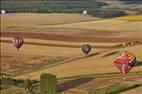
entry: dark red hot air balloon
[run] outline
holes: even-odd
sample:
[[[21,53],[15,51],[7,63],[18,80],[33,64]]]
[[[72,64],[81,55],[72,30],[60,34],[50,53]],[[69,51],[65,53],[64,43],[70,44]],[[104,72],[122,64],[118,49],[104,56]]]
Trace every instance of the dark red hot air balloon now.
[[[121,51],[123,52],[118,52],[116,55],[116,57],[114,61],[114,62],[117,67],[122,73],[124,75],[126,75],[134,66],[136,62],[136,58],[134,54],[131,53],[126,51]]]
[[[83,44],[81,48],[83,52],[83,53],[87,55],[91,50],[92,46],[91,48],[91,45],[87,44]]]
[[[22,37],[15,37],[12,41],[13,45],[17,48],[17,50],[23,45],[24,41]]]

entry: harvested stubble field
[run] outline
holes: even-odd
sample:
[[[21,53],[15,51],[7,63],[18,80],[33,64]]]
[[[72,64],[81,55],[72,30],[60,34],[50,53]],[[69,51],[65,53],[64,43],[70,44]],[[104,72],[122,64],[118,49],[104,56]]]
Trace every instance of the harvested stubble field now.
[[[99,19],[85,15],[67,14],[43,14],[45,15],[39,14],[7,14],[2,16],[2,20],[1,41],[1,72],[4,73],[9,74],[13,77],[17,79],[39,79],[40,74],[45,73],[51,73],[57,75],[58,78],[72,77],[74,76],[85,75],[88,77],[91,73],[92,75],[99,74],[104,74],[108,73],[119,72],[113,63],[114,58],[114,54],[118,51],[126,50],[132,52],[136,55],[138,61],[142,61],[142,44],[134,44],[132,43],[137,41],[142,42],[142,38],[141,36],[142,32],[141,25],[142,21],[131,21],[133,22],[123,20],[122,22],[117,19],[109,19],[105,20],[103,19]],[[85,80],[85,76],[79,85],[71,87],[67,85],[67,89],[63,91],[65,91],[69,94],[78,94],[87,94],[85,93],[79,93],[85,90],[85,92],[92,91],[96,89],[97,84],[99,88],[103,86],[103,79],[107,82],[108,78],[111,82],[111,84],[116,81],[120,82],[121,76],[119,75],[115,75],[110,78],[106,76],[95,79],[91,80]],[[14,36],[20,36],[24,37],[25,42],[22,47],[18,50],[12,45],[11,41]],[[81,50],[81,45],[85,43],[90,43],[93,47],[89,55],[86,57]],[[142,70],[142,66],[137,66],[132,69],[133,75],[130,75],[130,78],[137,79],[139,80],[141,77],[141,72],[138,74],[136,73]],[[127,47],[124,43],[131,42],[132,44]],[[72,81],[68,80],[68,81],[73,83],[81,81],[77,80]],[[119,47],[114,47],[119,44],[123,44],[123,45]],[[102,84],[97,83],[102,81]],[[105,28],[108,27],[109,29]]]
[[[1,27],[1,32],[5,31],[8,32],[15,32],[15,31],[27,33],[32,33],[30,32],[37,33],[58,34],[63,35],[84,35],[102,37],[133,37],[133,38],[137,37],[141,37],[141,29],[142,21],[129,21],[128,19],[135,19],[135,17],[142,17],[139,15],[134,16],[130,17],[128,15],[127,20],[125,20],[111,19],[101,19],[85,15],[77,14],[27,14],[24,13],[20,14],[11,14],[1,15],[1,20],[2,24]],[[40,23],[45,25],[39,25],[39,21]],[[111,36],[110,34],[111,32]]]

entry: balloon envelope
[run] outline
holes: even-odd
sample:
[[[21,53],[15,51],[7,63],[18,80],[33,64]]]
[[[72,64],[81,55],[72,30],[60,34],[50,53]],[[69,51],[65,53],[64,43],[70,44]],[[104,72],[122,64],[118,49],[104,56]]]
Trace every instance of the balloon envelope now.
[[[117,67],[123,74],[127,74],[134,66],[136,62],[136,58],[134,54],[131,53],[126,51],[121,51],[123,52],[118,52],[116,55],[116,57],[114,61],[114,62]]]
[[[81,48],[85,55],[86,54],[87,55],[90,51],[92,47],[90,46],[92,45],[87,44],[83,44]]]
[[[13,45],[18,49],[21,47],[24,42],[23,38],[21,37],[15,37],[12,41]]]

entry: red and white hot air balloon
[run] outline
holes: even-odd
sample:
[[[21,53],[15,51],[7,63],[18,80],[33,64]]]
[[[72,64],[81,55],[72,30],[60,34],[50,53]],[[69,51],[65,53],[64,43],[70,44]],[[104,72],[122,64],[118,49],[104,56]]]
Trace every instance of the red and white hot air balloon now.
[[[12,41],[13,45],[17,48],[17,50],[23,45],[24,41],[22,37],[15,37]]]
[[[118,52],[116,55],[116,57],[114,61],[114,63],[117,67],[122,73],[124,76],[133,68],[136,62],[136,56],[132,53],[125,51],[121,51],[123,52]]]

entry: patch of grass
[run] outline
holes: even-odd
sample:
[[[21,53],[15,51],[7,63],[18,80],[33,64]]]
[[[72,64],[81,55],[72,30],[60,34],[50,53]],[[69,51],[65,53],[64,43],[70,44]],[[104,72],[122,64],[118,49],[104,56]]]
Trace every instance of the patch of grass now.
[[[4,78],[3,76],[0,80],[0,85],[4,88],[0,88],[0,89],[4,89],[9,87],[10,86],[15,85],[13,86],[18,86],[22,84],[24,81],[22,80],[17,80],[9,78]]]
[[[7,89],[1,90],[1,93],[0,94],[30,94],[27,92],[26,91],[24,88],[14,87],[14,86]]]
[[[39,94],[39,85],[37,88],[37,83],[39,83],[39,81],[35,80],[19,80],[10,78],[2,77],[0,79],[0,91],[1,93],[0,94],[29,94],[30,91],[31,93],[32,94]]]
[[[88,93],[90,94],[117,94],[121,92],[129,90],[137,87],[141,86],[141,84],[137,84],[125,83],[118,83],[111,85],[107,87],[99,89],[97,89],[93,92]]]
[[[0,86],[0,90],[7,89],[9,88],[9,86],[5,84],[1,84]]]

